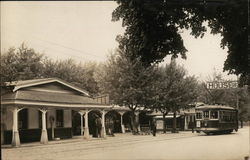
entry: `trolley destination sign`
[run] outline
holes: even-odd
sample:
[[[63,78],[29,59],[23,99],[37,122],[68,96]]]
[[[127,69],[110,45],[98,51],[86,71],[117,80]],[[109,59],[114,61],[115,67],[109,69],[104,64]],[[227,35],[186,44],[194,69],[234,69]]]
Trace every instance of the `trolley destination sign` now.
[[[207,82],[206,85],[207,89],[231,89],[238,88],[238,82],[236,81],[215,81],[211,82]]]

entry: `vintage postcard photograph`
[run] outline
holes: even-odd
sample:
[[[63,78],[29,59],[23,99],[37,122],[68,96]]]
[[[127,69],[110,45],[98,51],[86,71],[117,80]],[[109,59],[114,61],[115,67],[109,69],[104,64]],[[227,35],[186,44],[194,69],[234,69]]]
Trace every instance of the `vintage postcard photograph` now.
[[[0,1],[1,13],[1,77],[0,81],[1,93],[1,160],[7,160],[250,160],[250,86],[249,21],[249,0],[130,0],[96,1]]]

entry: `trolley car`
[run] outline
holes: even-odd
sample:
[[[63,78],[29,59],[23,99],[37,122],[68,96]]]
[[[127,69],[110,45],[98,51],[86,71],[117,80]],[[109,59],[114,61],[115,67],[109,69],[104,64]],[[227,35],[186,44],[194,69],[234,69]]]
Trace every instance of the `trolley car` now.
[[[234,131],[232,130],[238,131],[238,110],[234,108],[228,106],[220,105],[201,105],[203,106],[196,107],[195,111],[196,113],[196,132],[201,132],[201,131],[207,134],[207,135],[211,133],[230,133]]]

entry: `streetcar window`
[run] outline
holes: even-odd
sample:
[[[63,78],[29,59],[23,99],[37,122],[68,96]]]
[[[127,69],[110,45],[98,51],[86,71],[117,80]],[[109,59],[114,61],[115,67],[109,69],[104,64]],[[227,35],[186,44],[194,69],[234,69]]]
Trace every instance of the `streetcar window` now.
[[[231,120],[231,113],[228,111],[223,111],[223,115],[222,120],[226,122],[232,121]]]
[[[210,111],[210,118],[213,119],[218,119],[218,111]]]
[[[236,118],[235,115],[234,111],[233,113],[232,111],[232,121],[234,122]]]
[[[209,118],[209,111],[205,111],[203,112],[204,118]]]
[[[196,119],[202,119],[202,112],[197,112],[196,115]]]

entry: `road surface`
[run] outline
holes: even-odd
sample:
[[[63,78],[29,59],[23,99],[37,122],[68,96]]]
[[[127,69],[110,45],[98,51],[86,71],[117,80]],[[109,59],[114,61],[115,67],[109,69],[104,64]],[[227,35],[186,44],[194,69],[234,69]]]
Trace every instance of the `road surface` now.
[[[94,139],[90,140],[76,139],[58,142],[58,144],[51,142],[47,145],[23,145],[23,147],[17,148],[2,148],[2,159],[5,160],[68,160],[99,159],[112,160],[122,159],[126,160],[139,159],[150,159],[155,160],[157,159],[176,160],[244,160],[244,156],[249,156],[249,127],[245,127],[237,132],[233,132],[232,134],[222,135],[210,135],[208,136],[202,133],[181,132],[174,134],[169,133],[165,134],[157,134],[156,138],[151,135],[139,135],[135,136],[128,134],[119,134],[114,137],[108,137],[105,139]]]

